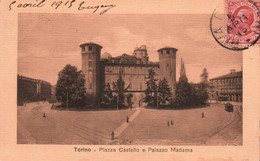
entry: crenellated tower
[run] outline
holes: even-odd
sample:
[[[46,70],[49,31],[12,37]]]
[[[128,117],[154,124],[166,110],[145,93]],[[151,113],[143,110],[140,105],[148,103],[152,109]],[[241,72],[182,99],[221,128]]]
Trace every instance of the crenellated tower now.
[[[90,42],[88,43],[82,44],[80,45],[82,58],[82,70],[85,76],[85,85],[87,94],[95,96],[93,97],[95,98],[100,96],[100,73],[101,69],[100,64],[100,55],[102,47],[102,46],[99,45],[92,42]]]
[[[159,64],[160,66],[159,71],[160,79],[161,79],[165,78],[168,82],[169,86],[170,86],[173,98],[175,97],[176,83],[176,54],[177,50],[176,48],[166,47],[164,48],[162,48],[157,51],[159,54]]]

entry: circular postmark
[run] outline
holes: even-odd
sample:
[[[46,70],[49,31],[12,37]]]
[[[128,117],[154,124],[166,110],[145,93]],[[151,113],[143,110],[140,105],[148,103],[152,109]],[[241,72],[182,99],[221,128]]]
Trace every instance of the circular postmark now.
[[[210,30],[214,39],[223,47],[227,49],[234,50],[238,51],[247,49],[251,46],[256,44],[260,44],[259,37],[260,39],[260,17],[259,19],[260,14],[259,10],[260,2],[247,1],[235,0],[227,0],[227,9],[225,14],[222,13],[215,9],[212,14],[210,20]]]

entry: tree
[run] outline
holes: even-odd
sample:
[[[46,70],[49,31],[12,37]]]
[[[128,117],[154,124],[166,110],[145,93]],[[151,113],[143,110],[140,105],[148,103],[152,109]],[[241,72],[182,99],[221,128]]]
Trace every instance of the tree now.
[[[197,96],[199,105],[200,104],[205,104],[205,103],[207,100],[209,96],[208,95],[208,73],[206,68],[204,68],[201,75],[200,74],[201,80],[201,81],[198,85]]]
[[[112,90],[110,84],[111,83],[107,83],[104,88],[103,94],[101,98],[101,105],[106,106],[112,106],[116,103],[116,99],[113,95]]]
[[[178,101],[174,103],[178,105],[183,107],[192,105],[191,104],[192,90],[191,86],[188,81],[188,79],[186,75],[185,66],[183,61],[181,58],[181,64],[180,75],[179,80],[176,86],[176,96],[175,101]]]
[[[145,91],[145,95],[144,102],[148,103],[149,106],[156,106],[157,104],[157,90],[158,88],[156,84],[157,79],[154,78],[155,74],[154,70],[153,69],[149,69],[148,72],[148,77],[144,78],[146,79],[146,83],[147,87]]]
[[[116,92],[117,96],[117,103],[118,107],[117,108],[124,106],[124,92],[128,90],[126,89],[128,89],[130,84],[129,83],[128,87],[125,88],[125,82],[122,78],[121,69],[119,72],[119,78],[114,82],[113,83],[113,90]]]
[[[67,103],[69,107],[70,106],[74,106],[81,107],[85,105],[86,99],[86,92],[84,75],[83,75],[82,71],[77,71],[77,68],[74,66],[70,66],[72,65],[68,64],[59,72],[58,76],[58,80],[56,86],[56,92],[55,94],[58,101],[63,103],[63,108]]]
[[[191,97],[190,99],[191,105],[201,105],[200,100],[200,92],[201,94],[200,88],[200,84],[201,83],[197,84],[190,83],[191,87]]]
[[[168,82],[164,77],[164,79],[159,81],[159,85],[158,89],[159,88],[158,92],[159,92],[158,98],[159,104],[165,104],[170,102],[172,96],[171,92],[171,88],[169,86]]]
[[[181,57],[181,64],[180,73],[179,82],[188,82],[188,79],[186,75],[185,65]]]
[[[204,68],[201,75],[200,74],[201,80],[201,82],[208,83],[208,73],[206,68]]]

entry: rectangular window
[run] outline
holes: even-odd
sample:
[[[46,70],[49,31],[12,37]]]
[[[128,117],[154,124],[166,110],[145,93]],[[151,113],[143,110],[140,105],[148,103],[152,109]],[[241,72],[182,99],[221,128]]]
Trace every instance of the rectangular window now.
[[[140,90],[142,90],[142,83],[140,83]]]
[[[90,53],[89,57],[88,55],[89,61],[92,61],[92,57],[93,57]]]
[[[89,51],[92,51],[92,46],[89,46],[88,50],[89,48]]]
[[[170,52],[169,50],[168,50],[166,50],[166,54],[168,54],[169,56]]]
[[[93,65],[92,61],[89,61],[89,67],[92,67],[92,63]]]
[[[89,89],[92,89],[92,83],[89,84]]]

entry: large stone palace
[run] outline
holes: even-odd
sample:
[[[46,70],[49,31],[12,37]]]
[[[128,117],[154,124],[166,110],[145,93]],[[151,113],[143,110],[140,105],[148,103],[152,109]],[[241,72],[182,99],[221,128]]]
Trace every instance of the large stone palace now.
[[[211,100],[221,101],[225,101],[242,102],[243,90],[243,82],[242,71],[240,71],[236,72],[235,70],[231,70],[228,74],[217,77],[210,79],[210,83],[211,91],[208,93],[210,94],[209,96]]]
[[[126,93],[131,93],[133,96],[132,101],[134,106],[142,106],[143,102],[143,98],[145,97],[146,84],[145,84],[149,69],[153,69],[155,72],[155,78],[159,80],[164,78],[168,81],[173,97],[175,97],[176,71],[176,56],[177,48],[167,47],[162,48],[157,51],[159,56],[159,62],[153,62],[149,61],[149,57],[147,51],[146,46],[144,45],[135,48],[132,55],[124,54],[120,56],[114,57],[108,53],[101,54],[102,46],[92,42],[91,42],[80,45],[82,58],[82,70],[85,76],[86,83],[85,85],[87,94],[93,95],[96,98],[101,96],[104,88],[105,84],[115,82],[121,74],[126,86],[130,86],[129,87]]]

